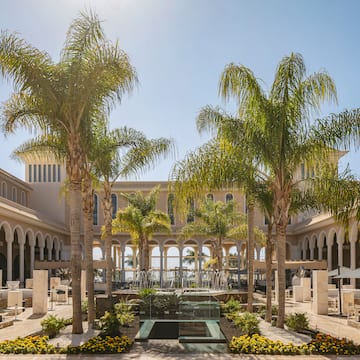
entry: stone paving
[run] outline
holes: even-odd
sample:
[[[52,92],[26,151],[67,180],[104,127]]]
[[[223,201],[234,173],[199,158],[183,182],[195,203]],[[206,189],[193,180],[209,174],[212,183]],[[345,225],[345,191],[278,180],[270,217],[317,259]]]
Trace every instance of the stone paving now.
[[[176,340],[172,341],[166,340],[150,340],[146,344],[136,343],[130,352],[125,354],[111,355],[91,355],[87,356],[81,355],[21,355],[22,359],[34,360],[42,359],[58,360],[75,358],[88,359],[132,359],[147,360],[160,359],[166,360],[175,359],[216,359],[220,360],[235,359],[252,359],[261,360],[278,359],[285,360],[294,359],[294,356],[280,356],[241,355],[225,353],[219,348],[219,352],[206,353],[190,352],[186,349]],[[347,325],[347,319],[343,317],[316,315],[311,312],[311,302],[295,303],[289,300],[286,305],[288,312],[306,312],[310,321],[311,327],[338,337],[345,337],[354,341],[360,344],[360,331]],[[32,309],[28,308],[22,313],[17,316],[17,321],[11,326],[0,330],[0,341],[7,339],[13,339],[35,333],[41,330],[40,321],[48,315],[45,315],[40,317],[32,315]],[[277,339],[287,342],[299,343],[308,342],[309,338],[306,336],[271,326],[263,321],[260,326],[262,334],[273,339]],[[61,332],[62,336],[51,341],[56,345],[64,346],[69,344],[78,345],[84,342],[88,339],[96,335],[96,331],[87,329],[86,323],[84,323],[84,334],[78,335],[71,334],[71,329],[69,328]],[[70,303],[65,305],[55,305],[54,309],[48,313],[62,317],[67,318],[71,317],[72,307]],[[296,359],[314,359],[318,360],[327,359],[360,359],[360,357],[338,356],[296,356]],[[0,355],[0,360],[9,359],[18,359],[19,355]]]

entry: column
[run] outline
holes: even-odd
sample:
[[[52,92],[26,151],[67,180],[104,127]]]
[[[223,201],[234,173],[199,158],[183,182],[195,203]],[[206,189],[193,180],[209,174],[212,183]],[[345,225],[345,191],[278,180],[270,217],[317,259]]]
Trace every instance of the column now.
[[[179,287],[183,288],[183,283],[182,278],[183,280],[183,247],[181,244],[179,247]]]
[[[23,285],[24,283],[24,243],[20,243],[19,246],[19,270],[20,284]]]
[[[318,250],[319,260],[322,260],[323,259],[322,250],[324,241],[323,237],[322,239],[318,239],[317,243],[318,247]]]
[[[351,231],[349,232],[350,250],[350,267],[352,270],[356,269],[356,250],[357,232],[357,228],[356,226],[356,231]],[[355,288],[356,283],[356,279],[351,279],[350,282],[354,287]],[[348,227],[351,228],[351,227],[352,226]]]
[[[341,230],[338,237],[337,236],[338,250],[338,264],[339,266],[343,266],[344,262],[344,253],[343,249],[344,243],[344,234]],[[341,233],[341,237],[340,235]]]
[[[332,269],[332,247],[333,239],[329,239],[327,236],[327,254],[328,270],[331,271]]]
[[[309,241],[310,255],[310,260],[314,260],[314,248],[315,246],[314,241],[311,241],[311,244]]]
[[[52,248],[48,248],[48,261],[51,261],[52,259]]]
[[[12,255],[13,236],[13,234],[11,234],[11,238],[10,239],[6,239],[7,243],[7,281],[12,281],[12,262],[13,264]]]
[[[164,258],[163,260],[164,254],[164,248],[162,244],[160,246],[159,244],[160,260],[160,288],[164,287],[163,286],[163,266]]]
[[[121,244],[121,282],[125,282],[126,277],[125,274],[125,244]]]
[[[43,261],[44,259],[44,246],[40,245],[39,248],[40,261]]]
[[[202,284],[202,245],[201,243],[198,247],[198,261],[199,277],[199,285],[201,288]]]
[[[237,242],[236,246],[237,248],[237,265],[238,283],[238,289],[240,289],[241,285],[240,277],[241,261],[241,250],[242,242]]]
[[[31,244],[30,245],[30,277],[33,278],[33,274],[35,259],[35,245]]]

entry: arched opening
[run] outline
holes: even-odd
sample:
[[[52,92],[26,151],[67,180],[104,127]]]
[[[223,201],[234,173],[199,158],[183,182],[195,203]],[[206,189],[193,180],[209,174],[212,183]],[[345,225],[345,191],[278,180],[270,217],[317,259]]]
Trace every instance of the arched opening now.
[[[333,238],[333,244],[331,249],[332,251],[332,269],[330,270],[336,269],[338,266],[338,248],[337,235],[338,234],[334,233]]]

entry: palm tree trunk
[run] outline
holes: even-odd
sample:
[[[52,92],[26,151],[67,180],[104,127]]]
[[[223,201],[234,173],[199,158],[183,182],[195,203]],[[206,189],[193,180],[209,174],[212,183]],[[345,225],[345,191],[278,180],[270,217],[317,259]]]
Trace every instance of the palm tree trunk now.
[[[268,226],[268,230],[266,244],[266,308],[265,321],[271,323],[272,319],[272,255],[273,251],[272,236],[272,226],[271,222]]]
[[[276,243],[277,255],[278,289],[278,315],[277,322],[276,326],[280,328],[284,328],[285,316],[285,290],[286,286],[285,271],[285,259],[286,237],[286,221],[285,224],[281,220],[280,224],[276,224]]]
[[[105,230],[104,234],[105,248],[106,270],[106,294],[111,297],[112,291],[112,269],[113,271],[112,262],[111,252],[112,242],[112,215],[111,192],[111,186],[109,181],[104,180],[104,197],[103,201],[104,223]]]
[[[150,252],[148,240],[147,239],[143,241],[144,246],[143,250],[144,262],[144,267],[145,271],[149,271],[149,264]]]
[[[253,312],[253,293],[254,271],[254,242],[255,238],[254,229],[254,219],[255,215],[254,210],[254,201],[249,195],[248,200],[248,267],[248,302],[247,311]]]
[[[215,265],[216,269],[220,272],[222,269],[222,238],[220,237],[219,236],[218,241],[215,242],[215,246],[216,260],[217,260]]]
[[[88,171],[84,177],[83,184],[83,203],[84,225],[84,235],[85,251],[86,281],[86,285],[88,301],[88,313],[87,317],[88,321],[88,327],[92,328],[94,324],[95,316],[94,289],[94,279],[93,256],[93,191],[91,183],[91,178]]]
[[[70,224],[71,252],[71,266],[72,288],[72,301],[73,315],[72,334],[83,334],[81,307],[81,261],[82,259],[80,247],[80,229],[81,207],[81,195],[80,182],[76,183],[71,182],[69,188]]]

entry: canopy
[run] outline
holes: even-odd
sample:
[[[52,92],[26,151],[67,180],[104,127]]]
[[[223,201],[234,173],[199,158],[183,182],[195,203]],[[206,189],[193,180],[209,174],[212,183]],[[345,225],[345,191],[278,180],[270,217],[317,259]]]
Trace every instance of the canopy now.
[[[353,270],[347,267],[338,267],[338,268],[331,271],[327,274],[331,277],[334,277],[335,279],[352,278],[360,278],[360,268],[356,269]]]

